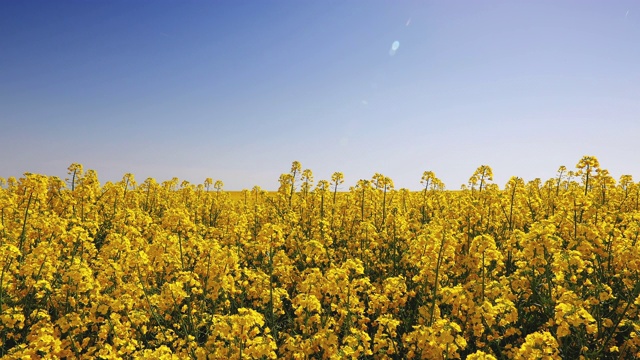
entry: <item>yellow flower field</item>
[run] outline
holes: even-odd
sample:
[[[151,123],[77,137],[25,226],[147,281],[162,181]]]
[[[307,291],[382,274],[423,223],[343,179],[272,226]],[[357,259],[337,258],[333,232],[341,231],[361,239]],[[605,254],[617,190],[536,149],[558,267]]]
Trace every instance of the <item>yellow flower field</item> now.
[[[492,182],[492,169],[481,165],[461,191],[448,191],[434,173],[425,171],[420,192],[394,188],[393,180],[379,173],[346,189],[341,172],[316,183],[311,171],[294,162],[290,171],[280,177],[280,190],[269,194],[258,187],[233,194],[224,191],[222,182],[209,179],[197,185],[176,178],[160,183],[150,178],[139,184],[130,173],[119,182],[100,185],[96,172],[72,163],[67,180],[32,173],[0,182],[0,356],[9,359],[101,358],[288,359],[628,359],[640,357],[640,185],[627,176],[614,180],[594,157],[584,156],[573,171],[561,166],[556,178],[526,182],[514,176],[502,189]]]

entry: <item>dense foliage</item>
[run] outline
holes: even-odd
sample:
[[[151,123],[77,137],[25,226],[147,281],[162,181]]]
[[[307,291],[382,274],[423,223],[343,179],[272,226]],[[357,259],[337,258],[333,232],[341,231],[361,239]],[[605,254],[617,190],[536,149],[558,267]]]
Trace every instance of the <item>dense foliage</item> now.
[[[290,172],[280,176],[280,190],[270,194],[257,187],[232,196],[218,180],[195,185],[176,179],[159,183],[149,178],[139,185],[129,173],[120,182],[101,185],[95,172],[73,163],[67,181],[34,173],[6,180],[0,188],[0,355],[9,358],[159,358],[236,359],[267,358],[361,358],[576,359],[634,358],[640,353],[640,256],[637,241],[640,234],[640,185],[626,175],[616,182],[594,157],[583,157],[573,172],[561,167],[556,177],[546,181],[511,178],[502,190],[492,182],[491,168],[481,165],[461,191],[447,191],[432,172],[424,172],[422,192],[395,189],[392,180],[378,173],[345,191],[342,173],[335,173],[329,181],[314,182],[312,173],[294,162]]]

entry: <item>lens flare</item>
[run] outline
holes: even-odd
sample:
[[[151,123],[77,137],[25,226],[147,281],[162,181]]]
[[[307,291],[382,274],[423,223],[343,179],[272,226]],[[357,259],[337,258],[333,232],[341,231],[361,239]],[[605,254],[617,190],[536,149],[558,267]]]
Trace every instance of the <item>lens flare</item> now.
[[[389,53],[391,56],[395,55],[395,54],[399,48],[400,44],[397,40],[392,43]]]

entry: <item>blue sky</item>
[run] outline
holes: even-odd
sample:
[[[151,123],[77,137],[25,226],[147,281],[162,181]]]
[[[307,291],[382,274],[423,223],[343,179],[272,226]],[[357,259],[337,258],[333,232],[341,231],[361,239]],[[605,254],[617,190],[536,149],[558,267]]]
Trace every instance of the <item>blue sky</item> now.
[[[229,191],[258,186],[275,190],[278,178],[295,159],[314,172],[316,180],[328,179],[335,170],[345,173],[345,188],[378,172],[394,179],[396,187],[419,189],[422,172],[430,169],[452,190],[467,182],[476,168],[485,163],[493,168],[495,182],[502,186],[511,176],[551,178],[561,164],[571,169],[583,155],[594,155],[616,178],[627,173],[640,181],[640,2],[630,1],[153,1],[0,1],[0,177],[20,176],[26,171],[66,177],[66,168],[75,161],[97,171],[101,181],[116,181],[130,171],[140,183],[149,176],[161,181],[175,177],[201,184],[205,178],[221,179]]]

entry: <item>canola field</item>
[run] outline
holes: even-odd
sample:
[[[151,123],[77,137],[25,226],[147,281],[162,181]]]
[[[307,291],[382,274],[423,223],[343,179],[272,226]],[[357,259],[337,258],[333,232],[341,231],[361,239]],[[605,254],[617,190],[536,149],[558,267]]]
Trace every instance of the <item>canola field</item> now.
[[[561,166],[555,178],[525,182],[516,176],[500,187],[492,182],[492,169],[481,165],[461,191],[448,191],[433,172],[424,172],[421,192],[395,188],[392,179],[378,173],[349,187],[338,172],[328,180],[317,181],[297,161],[280,179],[280,190],[268,193],[258,187],[233,194],[224,191],[222,182],[209,179],[197,185],[176,178],[159,183],[152,178],[138,184],[132,174],[125,174],[120,182],[100,184],[96,172],[72,163],[67,180],[35,173],[0,181],[0,357],[11,359],[139,359],[631,359],[640,356],[640,188],[629,175],[616,180],[592,156],[584,156],[573,170]]]

